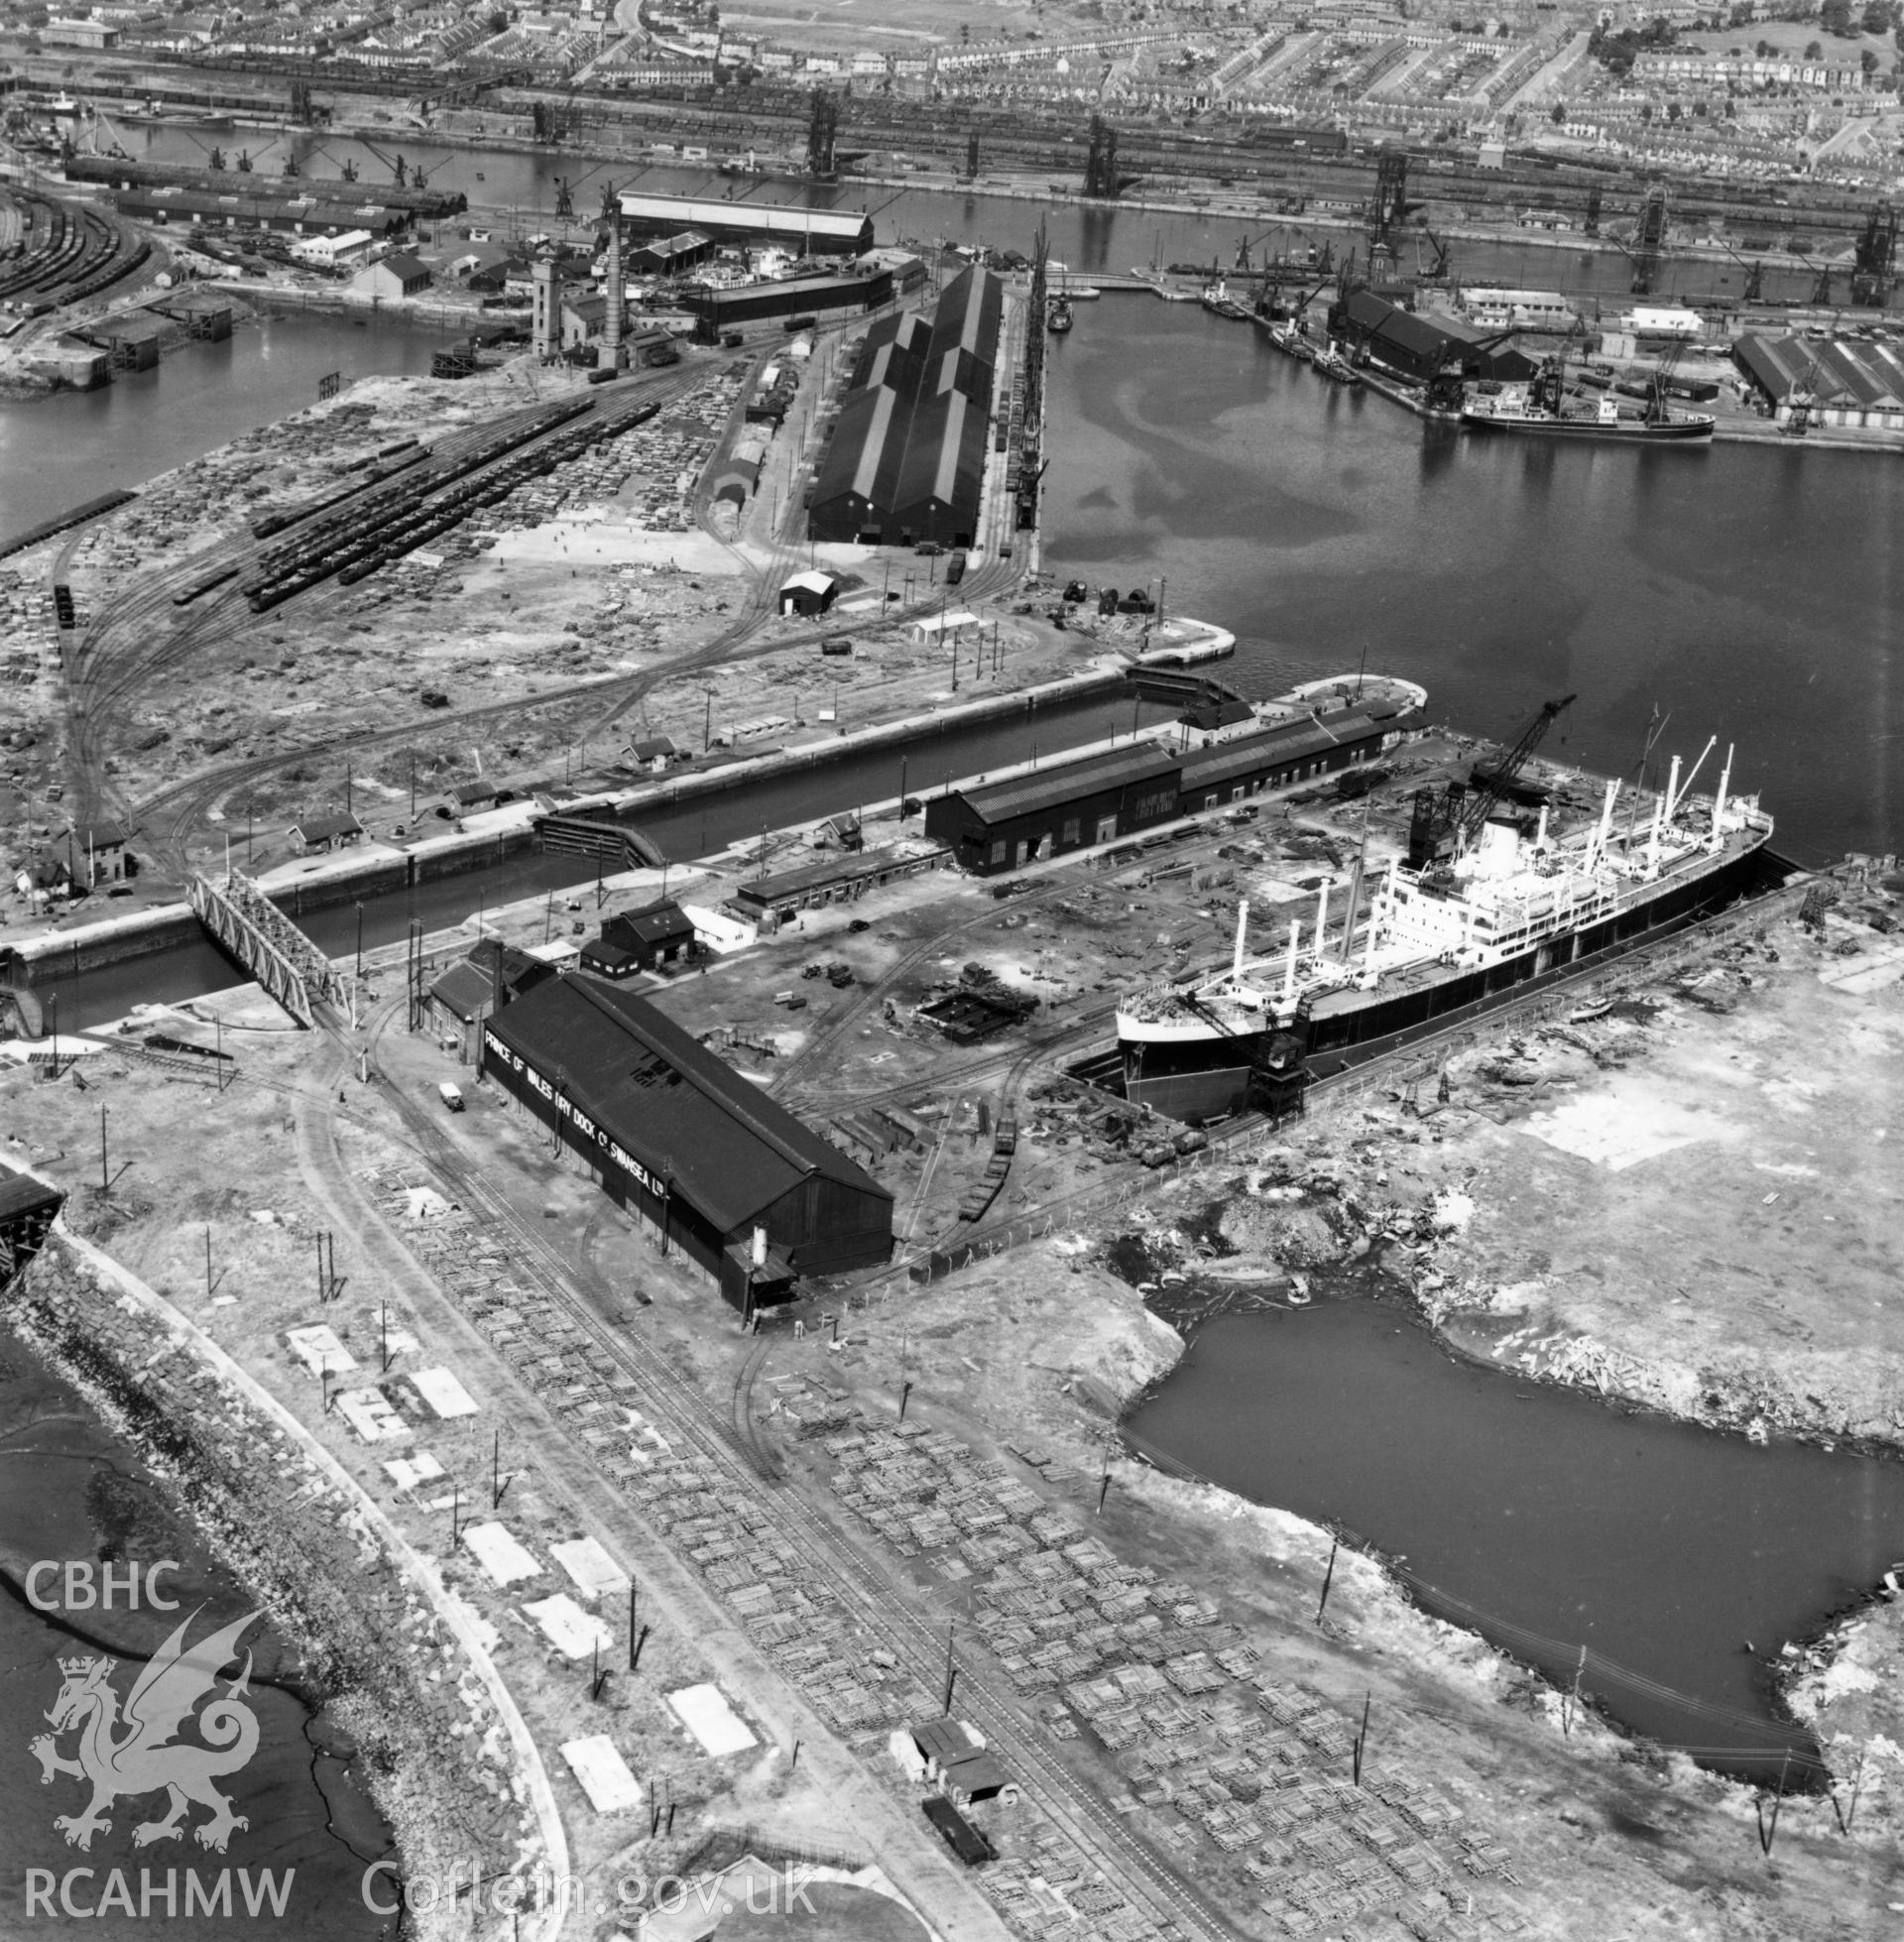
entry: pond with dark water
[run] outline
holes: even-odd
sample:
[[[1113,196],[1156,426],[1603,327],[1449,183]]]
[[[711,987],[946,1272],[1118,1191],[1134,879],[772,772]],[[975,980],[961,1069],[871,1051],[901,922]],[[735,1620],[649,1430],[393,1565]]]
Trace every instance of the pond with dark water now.
[[[1583,1686],[1623,1726],[1717,1765],[1774,1773],[1787,1750],[1808,1762],[1817,1751],[1777,1704],[1770,1669],[1783,1642],[1813,1636],[1828,1616],[1867,1594],[1904,1554],[1904,1462],[1780,1440],[1768,1444],[1615,1406],[1455,1355],[1396,1302],[1358,1295],[1220,1313],[1193,1330],[1186,1357],[1126,1422],[1132,1447],[1247,1498],[1335,1527],[1390,1559],[1426,1610],[1478,1631],[1564,1686],[1573,1683],[1587,1648]]]

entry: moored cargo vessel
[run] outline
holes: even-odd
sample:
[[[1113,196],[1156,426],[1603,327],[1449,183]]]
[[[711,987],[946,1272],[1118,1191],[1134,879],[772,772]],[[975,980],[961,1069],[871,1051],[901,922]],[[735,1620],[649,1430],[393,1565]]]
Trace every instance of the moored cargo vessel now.
[[[1654,380],[1641,411],[1623,416],[1614,397],[1606,393],[1577,407],[1569,405],[1559,361],[1551,359],[1528,385],[1503,384],[1496,391],[1470,393],[1459,411],[1464,426],[1543,436],[1643,441],[1689,442],[1710,439],[1717,428],[1714,415],[1685,411],[1669,405],[1663,380]]]
[[[1552,703],[1512,756],[1473,784],[1416,795],[1407,855],[1372,869],[1358,861],[1336,913],[1327,883],[1270,955],[1249,955],[1248,901],[1240,907],[1233,962],[1220,976],[1129,992],[1116,1012],[1126,1096],[1174,1118],[1199,1122],[1251,1108],[1280,1109],[1296,1100],[1308,1080],[1636,947],[1645,940],[1714,912],[1776,878],[1779,868],[1765,850],[1774,825],[1755,797],[1731,794],[1729,752],[1713,795],[1694,797],[1690,788],[1714,743],[1683,782],[1678,757],[1663,789],[1639,792],[1608,782],[1599,817],[1557,833],[1544,806],[1536,816],[1501,807],[1532,740],[1564,703]]]

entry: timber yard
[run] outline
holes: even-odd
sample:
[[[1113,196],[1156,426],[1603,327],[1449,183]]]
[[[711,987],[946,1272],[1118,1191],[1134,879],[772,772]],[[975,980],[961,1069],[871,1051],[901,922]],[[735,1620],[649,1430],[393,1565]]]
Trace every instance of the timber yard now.
[[[181,374],[294,320],[336,365],[285,408],[64,499],[16,477],[0,553],[11,822],[0,912],[5,1281],[0,1433],[93,1455],[86,1488],[0,1479],[10,1855],[0,1927],[237,1893],[297,1936],[1019,1938],[1864,1936],[1890,1932],[1904,1795],[1904,1426],[1891,1136],[1904,1028],[1896,846],[1844,853],[1756,718],[1657,708],[1623,770],[1568,658],[1530,654],[1456,713],[1409,631],[1272,656],[1172,547],[1059,543],[1064,457],[1120,341],[1234,347],[1345,450],[1367,413],[1432,476],[1461,452],[1548,492],[1566,446],[1668,492],[1717,463],[1843,465],[1878,499],[1904,433],[1894,208],[1873,113],[1820,118],[1879,70],[1804,55],[1731,114],[1638,115],[1641,82],[1680,98],[1720,57],[1544,24],[1211,28],[1177,39],[1078,17],[1048,45],[876,27],[858,69],[762,42],[717,87],[714,10],[646,6],[578,31],[473,18],[426,69],[413,26],[355,22],[335,55],[156,53],[102,18],[45,24],[0,79],[0,431],[99,398],[157,414]],[[147,1826],[72,1727],[216,1627],[197,1735],[261,1714],[258,1761]]]

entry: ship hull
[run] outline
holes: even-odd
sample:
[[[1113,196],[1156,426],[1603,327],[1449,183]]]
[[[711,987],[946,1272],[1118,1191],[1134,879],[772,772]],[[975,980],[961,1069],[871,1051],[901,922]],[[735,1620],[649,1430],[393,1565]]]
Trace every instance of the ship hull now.
[[[1710,439],[1715,432],[1715,420],[1702,418],[1651,423],[1632,421],[1606,423],[1596,419],[1508,418],[1463,410],[1460,422],[1469,428],[1524,435],[1647,442],[1680,442]]]
[[[1609,964],[1641,945],[1685,927],[1782,881],[1791,868],[1758,846],[1728,858],[1714,869],[1661,884],[1658,895],[1576,931],[1548,937],[1527,950],[1489,966],[1455,972],[1393,995],[1339,993],[1291,1029],[1303,1039],[1303,1064],[1312,1078],[1327,1078],[1411,1040],[1481,1017],[1503,1004]],[[1126,1097],[1175,1119],[1208,1120],[1246,1109],[1251,1065],[1269,1034],[1212,1034],[1156,1042],[1121,1042]]]

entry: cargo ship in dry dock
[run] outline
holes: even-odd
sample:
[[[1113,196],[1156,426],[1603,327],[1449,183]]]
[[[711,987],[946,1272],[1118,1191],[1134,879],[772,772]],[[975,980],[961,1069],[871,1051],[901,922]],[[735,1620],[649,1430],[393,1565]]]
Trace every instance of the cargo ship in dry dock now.
[[[1599,816],[1570,831],[1556,832],[1543,805],[1536,816],[1507,806],[1521,766],[1565,702],[1550,702],[1505,760],[1465,784],[1416,793],[1406,856],[1373,871],[1357,862],[1337,912],[1327,883],[1267,956],[1250,956],[1247,900],[1240,909],[1233,961],[1225,972],[1198,982],[1153,985],[1121,998],[1116,1021],[1126,1096],[1174,1118],[1199,1122],[1247,1109],[1291,1110],[1309,1080],[1602,960],[1732,903],[1780,874],[1765,848],[1774,826],[1754,797],[1731,794],[1729,750],[1714,794],[1696,797],[1690,791],[1715,743],[1683,779],[1677,756],[1663,790],[1634,792],[1608,781]]]

